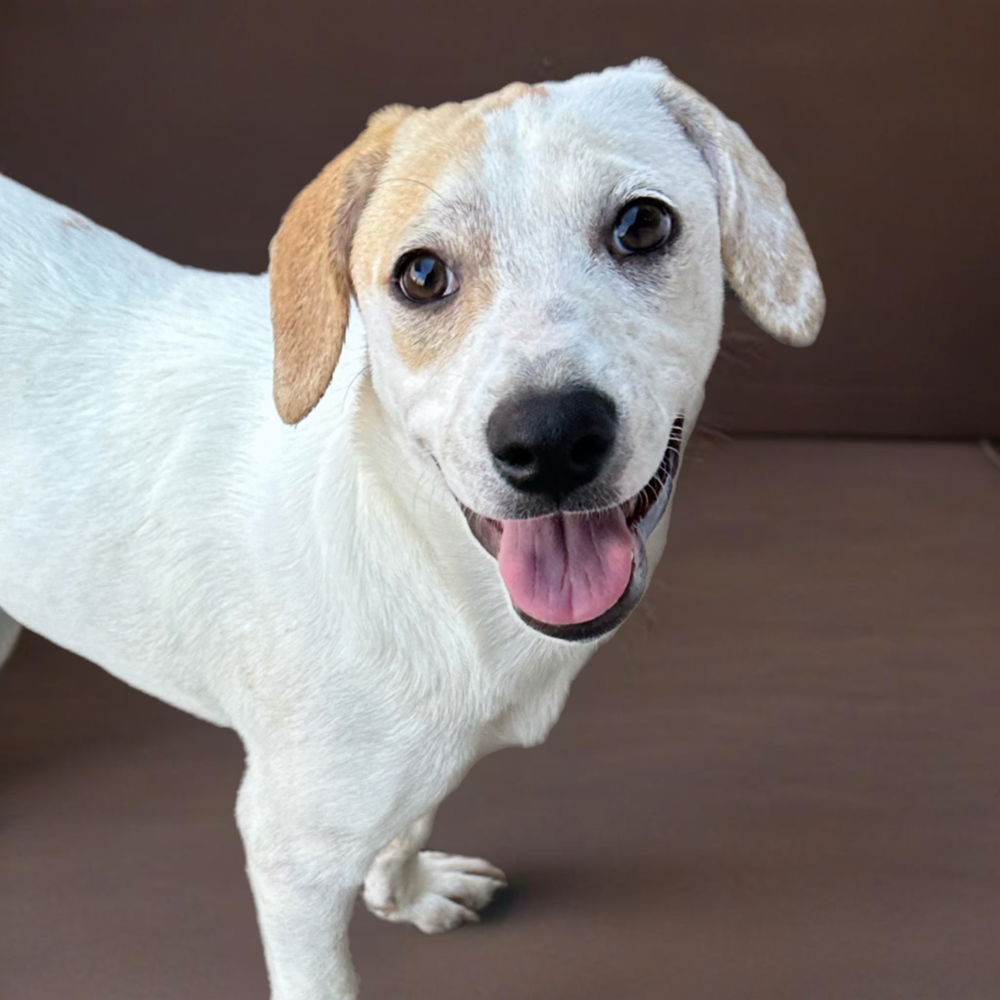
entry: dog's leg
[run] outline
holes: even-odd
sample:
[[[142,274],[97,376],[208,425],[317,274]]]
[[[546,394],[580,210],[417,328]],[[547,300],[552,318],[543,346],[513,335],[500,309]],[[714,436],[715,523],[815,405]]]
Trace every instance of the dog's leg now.
[[[428,813],[379,853],[367,875],[364,885],[364,900],[371,913],[392,922],[409,922],[426,933],[437,933],[453,929],[465,923],[478,921],[477,911],[486,906],[497,890],[506,884],[505,873],[484,860],[421,850],[429,837],[434,813]]]
[[[21,631],[21,625],[0,609],[0,667],[4,663],[12,651]]]
[[[243,779],[237,804],[237,818],[246,853],[248,875],[254,897],[271,987],[271,1000],[357,1000],[358,983],[350,957],[347,932],[358,889],[374,850],[366,850],[361,838],[329,832],[328,816],[298,803],[279,781],[263,781],[251,765]]]

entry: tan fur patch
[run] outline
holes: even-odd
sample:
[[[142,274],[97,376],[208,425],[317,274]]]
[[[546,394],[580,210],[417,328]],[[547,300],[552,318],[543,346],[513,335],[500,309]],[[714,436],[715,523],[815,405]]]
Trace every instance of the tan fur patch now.
[[[396,329],[394,339],[397,350],[404,361],[411,369],[419,370],[447,357],[464,341],[475,322],[489,306],[495,297],[495,284],[488,270],[477,275],[477,279],[459,292],[454,300],[426,310],[416,308],[410,311],[413,315],[405,318]]]
[[[393,136],[412,109],[396,104],[373,115],[361,136],[332,162],[295,198],[271,244],[270,286],[274,343],[274,397],[280,416],[288,423],[297,423],[309,413],[325,392],[342,349],[350,308],[349,252],[354,229],[388,154]]]
[[[485,133],[482,115],[469,104],[449,104],[416,113],[401,134],[380,183],[367,208],[354,244],[352,267],[356,282],[387,289],[398,253],[403,249],[404,234],[432,198],[438,197],[436,188],[448,171],[475,172],[479,164]],[[425,367],[452,349],[465,338],[472,323],[489,299],[484,300],[485,290],[492,287],[488,264],[482,260],[489,235],[482,231],[477,248],[481,266],[476,268],[475,281],[464,281],[454,300],[422,308],[399,305],[395,311],[395,344],[402,359],[412,368]]]
[[[513,82],[500,90],[478,99],[473,103],[477,105],[479,111],[484,114],[493,111],[504,109],[525,98],[533,95],[543,97],[549,94],[548,88],[542,84],[529,84],[522,82]]]
[[[449,103],[430,109],[415,110],[398,134],[391,157],[367,206],[355,236],[352,251],[352,274],[358,286],[376,284],[384,281],[395,258],[387,263],[386,258],[398,250],[401,236],[435,192],[435,185],[448,169],[472,169],[477,165],[484,138],[483,119],[465,104]]]
[[[437,192],[442,179],[451,172],[474,175],[480,166],[485,135],[485,116],[530,95],[544,96],[547,92],[543,86],[514,83],[493,94],[462,103],[453,103],[415,112],[398,132],[389,162],[366,209],[353,246],[352,273],[358,286],[387,287],[404,235]],[[473,205],[463,220],[462,240],[470,245],[466,269],[455,300],[421,308],[397,307],[394,341],[399,354],[407,365],[417,370],[439,360],[454,351],[495,296],[495,281],[491,264],[490,235],[485,225],[477,225]]]

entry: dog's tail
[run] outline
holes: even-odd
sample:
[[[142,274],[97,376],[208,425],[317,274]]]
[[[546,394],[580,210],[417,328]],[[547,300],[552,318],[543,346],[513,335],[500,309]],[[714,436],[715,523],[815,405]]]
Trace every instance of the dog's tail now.
[[[15,646],[21,630],[20,624],[0,609],[0,667],[6,661]]]

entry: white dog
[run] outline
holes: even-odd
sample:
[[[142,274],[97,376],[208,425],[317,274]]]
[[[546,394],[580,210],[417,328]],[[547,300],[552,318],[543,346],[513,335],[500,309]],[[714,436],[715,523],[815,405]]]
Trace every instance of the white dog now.
[[[693,426],[720,336],[725,279],[762,328],[791,345],[813,341],[825,307],[815,263],[779,179],[739,127],[651,59],[545,86],[515,84],[484,98],[430,109],[390,106],[295,199],[272,242],[270,275],[216,274],[175,265],[5,179],[0,244],[0,652],[8,652],[20,622],[163,700],[240,733],[248,760],[236,807],[275,1000],[347,1000],[358,994],[347,945],[347,921],[359,886],[374,913],[433,933],[473,920],[504,879],[488,862],[423,851],[435,809],[477,758],[500,747],[541,742],[560,712],[573,676],[636,606],[662,548],[683,429]]]

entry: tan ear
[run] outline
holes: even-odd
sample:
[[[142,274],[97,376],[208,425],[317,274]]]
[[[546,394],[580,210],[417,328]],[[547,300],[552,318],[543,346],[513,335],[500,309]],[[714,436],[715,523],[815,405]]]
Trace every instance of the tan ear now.
[[[298,423],[314,408],[328,386],[340,355],[348,322],[352,292],[349,267],[351,246],[358,220],[387,157],[393,134],[412,109],[396,104],[373,114],[361,136],[332,162],[294,199],[270,245],[270,290],[274,345],[274,399],[281,418],[288,424]]]
[[[696,91],[670,76],[661,93],[670,111],[700,150],[716,178],[724,271],[729,284],[755,322],[774,337],[793,346],[807,346],[816,339],[825,312],[825,297],[813,255],[786,195],[784,183],[742,129]]]

